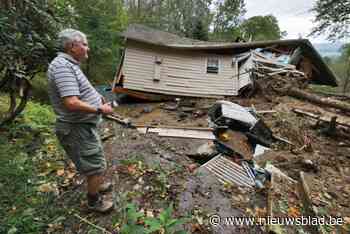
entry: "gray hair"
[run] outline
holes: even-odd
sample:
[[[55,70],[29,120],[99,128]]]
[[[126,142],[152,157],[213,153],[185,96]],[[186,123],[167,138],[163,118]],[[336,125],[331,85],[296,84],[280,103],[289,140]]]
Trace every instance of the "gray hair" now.
[[[58,35],[59,50],[64,51],[65,51],[65,49],[68,44],[68,43],[72,43],[77,41],[86,40],[86,35],[83,33],[77,30],[73,29],[63,29]]]

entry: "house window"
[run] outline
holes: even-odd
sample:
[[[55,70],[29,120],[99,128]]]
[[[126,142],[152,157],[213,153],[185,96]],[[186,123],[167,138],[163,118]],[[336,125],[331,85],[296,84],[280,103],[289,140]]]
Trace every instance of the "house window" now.
[[[207,73],[213,73],[217,74],[219,70],[219,58],[215,57],[209,57],[207,60]]]

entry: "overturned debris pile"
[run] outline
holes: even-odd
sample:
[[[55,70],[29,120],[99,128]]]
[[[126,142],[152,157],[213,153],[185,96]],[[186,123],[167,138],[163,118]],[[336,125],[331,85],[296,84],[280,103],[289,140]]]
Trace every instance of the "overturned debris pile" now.
[[[343,195],[350,195],[348,187],[339,185],[345,179],[340,178],[337,171],[348,174],[350,170],[345,170],[348,156],[344,154],[350,142],[345,139],[338,139],[338,142],[329,139],[315,122],[330,120],[320,107],[311,105],[289,97],[276,97],[276,103],[266,103],[259,99],[248,100],[238,99],[234,101],[242,106],[233,103],[220,101],[213,104],[212,100],[198,100],[195,105],[185,107],[182,102],[178,103],[173,102],[157,104],[142,104],[128,108],[127,115],[133,119],[131,125],[146,134],[153,134],[147,138],[158,139],[161,143],[166,142],[164,147],[175,154],[160,154],[162,158],[174,163],[180,163],[195,177],[205,171],[210,179],[220,181],[217,186],[225,192],[227,188],[232,196],[225,195],[234,201],[231,209],[236,209],[236,204],[240,204],[240,210],[248,216],[252,216],[247,207],[256,201],[251,196],[265,196],[259,202],[263,203],[265,197],[270,197],[269,202],[271,209],[267,206],[263,217],[269,216],[274,217],[281,215],[285,217],[296,217],[303,215],[313,217],[321,214],[326,203],[327,213],[335,217],[340,215],[333,210],[341,210],[341,217],[348,217],[347,208],[338,208],[346,205],[344,201],[348,201]],[[316,190],[309,181],[310,189],[314,189],[309,197],[306,192],[295,190],[304,182],[299,174],[301,170],[313,175],[318,184]],[[261,143],[268,146],[273,142],[272,149],[261,156],[255,156]],[[338,113],[336,137],[340,126],[346,128],[349,122],[344,121],[340,113]],[[315,203],[319,209],[318,213],[304,213],[305,208],[311,210]],[[284,144],[274,144],[277,138],[275,134],[287,139]],[[186,155],[196,158],[195,162],[201,161],[202,166],[197,164],[193,167],[194,162],[188,159]],[[315,114],[310,119],[299,115],[307,112]],[[282,169],[285,174],[270,165],[264,166],[267,160],[275,166]],[[205,114],[200,117],[194,115],[200,108]],[[232,192],[243,188],[246,193],[240,194]],[[206,126],[207,122],[206,117],[207,109],[210,120],[210,125]],[[290,227],[291,233],[296,233],[298,228]],[[270,127],[264,129],[261,119]],[[189,152],[203,144],[196,152]],[[324,181],[328,181],[326,186],[320,186]],[[270,182],[268,177],[275,178],[274,182]],[[267,111],[255,111],[255,107]],[[335,162],[340,160],[341,165],[336,166]],[[187,117],[179,116],[184,112]],[[310,201],[304,204],[304,199]],[[207,105],[212,107],[204,109]],[[329,116],[335,115],[334,111]],[[334,188],[330,189],[332,183]],[[167,137],[177,137],[173,139]],[[320,189],[325,191],[320,193]],[[271,195],[266,196],[266,192]]]

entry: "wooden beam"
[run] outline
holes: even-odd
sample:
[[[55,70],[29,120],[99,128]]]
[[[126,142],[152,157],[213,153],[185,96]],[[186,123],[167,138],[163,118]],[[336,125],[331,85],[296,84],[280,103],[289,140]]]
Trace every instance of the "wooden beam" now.
[[[203,139],[213,140],[216,138],[214,134],[210,131],[193,130],[175,129],[163,129],[159,132],[159,136],[166,137],[173,137],[184,138]]]
[[[305,111],[300,109],[294,108],[293,110],[295,113],[303,115],[314,119],[329,123],[331,122],[331,118],[329,118],[314,114],[310,112]],[[350,128],[350,124],[344,122],[340,122],[338,119],[336,122],[337,125],[345,126],[344,127]]]
[[[177,129],[194,130],[211,131],[215,130],[213,128],[205,127],[200,127],[184,126],[180,126],[162,125],[144,124],[134,124],[132,125],[138,128],[146,127],[147,128],[155,128],[172,129]]]
[[[299,175],[299,182],[298,186],[299,192],[300,193],[304,208],[307,213],[308,216],[313,217],[317,217],[317,211],[313,205],[312,200],[310,196],[310,190],[306,181],[305,176],[303,171],[301,171]],[[311,225],[310,226],[311,230],[313,234],[321,234],[322,232],[319,226]]]
[[[160,94],[151,93],[139,91],[131,90],[126,88],[118,87],[114,87],[113,90],[114,93],[123,93],[135,98],[150,101],[166,101],[173,100],[177,97],[176,96],[172,96]]]

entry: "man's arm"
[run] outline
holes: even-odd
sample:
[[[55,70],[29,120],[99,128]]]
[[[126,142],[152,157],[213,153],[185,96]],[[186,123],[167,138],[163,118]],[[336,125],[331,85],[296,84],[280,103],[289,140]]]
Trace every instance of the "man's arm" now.
[[[97,114],[98,112],[98,110],[94,107],[85,102],[81,101],[77,96],[68,96],[63,98],[63,103],[66,108],[71,111],[76,112],[80,112],[93,113]],[[108,104],[104,104],[99,107],[100,108],[102,113],[105,114],[109,114],[113,113],[113,111],[112,107]]]

